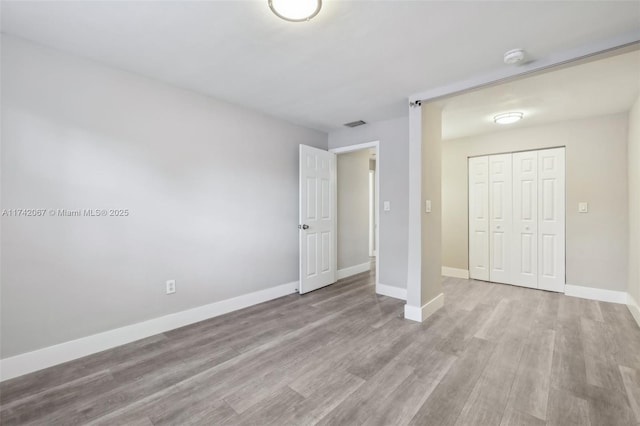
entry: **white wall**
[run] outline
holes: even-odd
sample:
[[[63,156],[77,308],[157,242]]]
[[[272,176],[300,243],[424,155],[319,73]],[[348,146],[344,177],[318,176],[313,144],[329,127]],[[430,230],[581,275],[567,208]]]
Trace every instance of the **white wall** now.
[[[227,103],[4,36],[2,42],[2,209],[129,209],[129,217],[2,217],[1,358],[6,357],[289,282],[298,280],[298,143],[326,148],[328,135],[289,124]],[[166,296],[164,288],[165,279],[177,279],[177,294]]]
[[[421,294],[420,307],[424,307],[427,303],[441,298],[442,290],[442,277],[441,273],[442,257],[442,163],[442,108],[434,103],[425,103],[421,108],[422,119],[421,152],[421,173],[422,177],[420,210],[421,222]],[[431,202],[431,212],[427,213],[424,206],[427,200]]]
[[[629,254],[628,261],[629,271],[627,291],[631,297],[630,303],[632,312],[640,326],[640,308],[638,305],[640,302],[640,96],[635,103],[629,114],[628,147],[628,170],[629,218]]]
[[[548,125],[501,131],[497,133],[444,141],[443,150],[443,266],[468,270],[468,224],[467,157],[472,156],[558,146],[566,146],[566,272],[567,284],[621,291],[626,291],[627,275],[628,208],[627,197],[627,113],[563,122]],[[589,213],[583,214],[576,212],[579,201],[589,202]]]
[[[329,149],[374,141],[380,141],[377,166],[379,175],[379,186],[380,202],[389,201],[391,205],[391,211],[380,211],[379,224],[378,266],[380,275],[379,283],[397,287],[406,288],[407,276],[408,224],[408,148],[409,130],[407,118],[400,118],[367,124],[363,126],[336,131],[329,134]]]
[[[361,150],[337,155],[337,174],[338,178],[337,193],[338,204],[337,209],[337,231],[338,237],[337,250],[338,254],[337,263],[338,270],[369,263],[369,179],[370,155],[368,150]]]

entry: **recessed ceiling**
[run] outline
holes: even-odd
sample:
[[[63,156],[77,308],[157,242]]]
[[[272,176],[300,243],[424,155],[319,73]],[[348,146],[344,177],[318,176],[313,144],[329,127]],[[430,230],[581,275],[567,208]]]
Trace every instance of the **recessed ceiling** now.
[[[58,49],[254,109],[309,127],[327,131],[341,128],[343,123],[361,118],[369,122],[407,115],[407,95],[503,68],[503,53],[515,47],[525,48],[530,59],[548,58],[560,52],[626,36],[640,39],[640,2],[577,1],[559,2],[527,1],[484,1],[468,2],[446,1],[324,1],[321,13],[309,22],[291,23],[278,18],[270,11],[266,0],[235,1],[2,1],[2,32]]]
[[[445,140],[555,122],[617,113],[629,111],[640,92],[640,51],[634,51],[558,70],[474,91],[437,102],[442,108],[442,135]],[[524,118],[516,123],[505,125],[495,124],[493,118],[497,114],[511,111],[524,112]]]

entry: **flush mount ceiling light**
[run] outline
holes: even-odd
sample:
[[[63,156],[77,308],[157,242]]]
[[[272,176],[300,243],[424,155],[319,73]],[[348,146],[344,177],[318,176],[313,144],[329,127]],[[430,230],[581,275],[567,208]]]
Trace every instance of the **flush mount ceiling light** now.
[[[322,6],[322,0],[268,0],[269,7],[275,15],[287,21],[298,22],[307,21],[316,16],[319,12]]]
[[[498,124],[509,124],[514,123],[522,119],[524,115],[522,112],[509,112],[505,113],[499,114],[493,117],[494,122]]]

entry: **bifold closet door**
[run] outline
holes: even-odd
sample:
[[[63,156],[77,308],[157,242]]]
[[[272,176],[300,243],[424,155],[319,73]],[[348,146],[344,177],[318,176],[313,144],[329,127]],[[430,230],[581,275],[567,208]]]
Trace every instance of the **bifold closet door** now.
[[[554,149],[542,150],[538,152],[538,288],[546,290],[560,292],[564,291],[565,277],[565,148],[556,148]]]
[[[513,162],[513,236],[512,245],[513,249],[512,266],[512,284],[534,288],[538,288],[537,277],[538,273],[537,262],[538,251],[537,247],[538,233],[538,151],[533,151],[514,153],[512,158]]]
[[[565,277],[565,148],[540,150],[469,158],[469,273],[471,278],[560,292],[564,291]]]
[[[469,278],[488,281],[489,277],[489,170],[488,156],[482,157],[469,158],[468,162],[469,172],[469,249]]]
[[[512,215],[512,154],[489,155],[489,223],[490,241],[489,248],[490,256],[489,260],[490,264],[489,280],[493,282],[506,283],[512,283],[511,273]]]

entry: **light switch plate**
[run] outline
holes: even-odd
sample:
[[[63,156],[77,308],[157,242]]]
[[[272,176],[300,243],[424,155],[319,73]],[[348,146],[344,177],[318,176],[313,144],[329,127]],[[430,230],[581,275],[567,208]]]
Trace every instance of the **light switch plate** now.
[[[578,212],[581,213],[587,213],[588,211],[588,203],[586,202],[579,202],[578,207]]]
[[[425,211],[426,213],[430,213],[431,211],[431,200],[426,200],[425,203]]]
[[[390,211],[391,209],[390,205],[390,201],[384,201],[383,207],[384,211]]]

